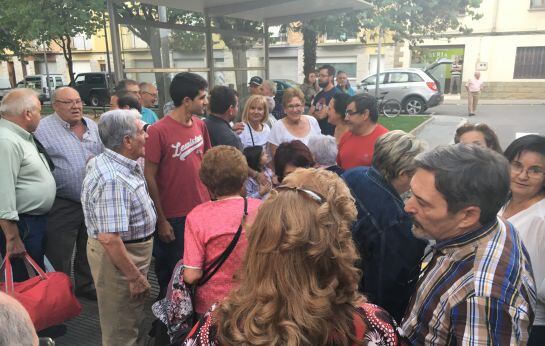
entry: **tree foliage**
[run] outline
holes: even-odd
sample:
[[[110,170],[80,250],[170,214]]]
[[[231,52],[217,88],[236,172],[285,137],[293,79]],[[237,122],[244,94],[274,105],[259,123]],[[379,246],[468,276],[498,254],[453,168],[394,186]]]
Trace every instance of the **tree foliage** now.
[[[12,45],[7,48],[19,54],[23,53],[35,43],[48,42],[53,41],[61,48],[68,67],[70,77],[73,81],[72,38],[80,33],[90,37],[102,26],[105,7],[104,0],[0,0],[0,8],[2,8],[2,15],[0,19],[0,28],[5,32],[9,32]]]
[[[362,32],[377,36],[379,26],[382,31],[391,33],[395,42],[408,41],[413,45],[421,41],[425,38],[437,38],[449,30],[456,30],[464,34],[471,30],[460,22],[464,15],[476,20],[482,17],[477,11],[482,0],[368,0],[372,7],[363,11],[333,15],[313,19],[299,23],[291,24],[290,29],[303,32],[304,40],[304,73],[315,70],[316,50],[307,47],[316,47],[317,36],[327,33],[328,38],[334,38],[341,41],[346,40],[347,34]],[[359,38],[365,43],[365,34]]]

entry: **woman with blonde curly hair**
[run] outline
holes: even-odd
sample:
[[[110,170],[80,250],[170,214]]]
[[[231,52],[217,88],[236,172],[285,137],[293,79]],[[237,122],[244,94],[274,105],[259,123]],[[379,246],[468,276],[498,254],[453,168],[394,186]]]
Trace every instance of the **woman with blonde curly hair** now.
[[[356,290],[361,274],[355,266],[358,257],[349,228],[356,217],[356,208],[349,190],[342,180],[332,172],[312,168],[297,170],[285,178],[282,185],[271,192],[270,196],[261,206],[254,222],[248,233],[248,246],[241,269],[238,287],[233,290],[223,302],[214,305],[194,328],[186,340],[186,345],[362,345],[370,343],[389,345],[399,344],[400,338],[396,331],[395,323],[384,310],[367,302]]]

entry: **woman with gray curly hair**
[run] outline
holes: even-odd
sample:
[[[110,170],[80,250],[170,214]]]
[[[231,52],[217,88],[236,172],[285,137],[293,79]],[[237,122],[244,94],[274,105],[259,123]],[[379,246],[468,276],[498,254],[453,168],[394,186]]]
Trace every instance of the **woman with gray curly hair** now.
[[[411,282],[411,274],[419,265],[426,243],[414,237],[411,231],[412,225],[410,217],[404,210],[404,204],[401,195],[409,190],[409,184],[415,169],[414,158],[424,150],[424,145],[412,135],[399,130],[386,133],[377,140],[374,147],[374,154],[371,167],[356,167],[344,173],[343,177],[352,191],[357,203],[358,211],[358,218],[352,230],[353,235],[365,265],[361,268],[363,272],[360,290],[369,297],[371,301],[385,308],[396,320],[400,321],[414,288],[414,283]]]

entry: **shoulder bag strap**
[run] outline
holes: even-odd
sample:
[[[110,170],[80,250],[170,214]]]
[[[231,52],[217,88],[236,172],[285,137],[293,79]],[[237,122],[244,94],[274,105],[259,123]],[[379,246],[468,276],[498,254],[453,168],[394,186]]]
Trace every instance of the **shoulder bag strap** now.
[[[248,202],[246,197],[244,197],[244,212],[238,229],[234,237],[230,243],[221,255],[215,260],[204,270],[202,278],[198,281],[197,286],[201,286],[203,285],[212,278],[229,256],[234,249],[240,237],[242,230],[243,224],[247,215],[247,206]]]
[[[252,146],[255,146],[254,138],[253,136],[253,132],[250,124],[248,123],[245,124],[248,126],[252,142]]]

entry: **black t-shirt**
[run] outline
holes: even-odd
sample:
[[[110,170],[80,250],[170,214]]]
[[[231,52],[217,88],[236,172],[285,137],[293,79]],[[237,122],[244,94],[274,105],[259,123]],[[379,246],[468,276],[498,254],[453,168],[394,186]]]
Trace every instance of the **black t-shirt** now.
[[[328,91],[321,90],[319,93],[315,95],[312,105],[315,106],[315,111],[321,111],[323,108],[328,106],[330,101],[333,97],[335,95],[343,92],[336,87],[335,87]],[[318,121],[322,134],[329,135],[333,136],[335,131],[335,126],[327,122],[327,117]]]
[[[203,120],[206,124],[210,138],[212,146],[223,145],[227,145],[232,146],[242,151],[243,147],[242,143],[239,137],[232,129],[228,122],[223,119],[213,115],[209,115]]]

